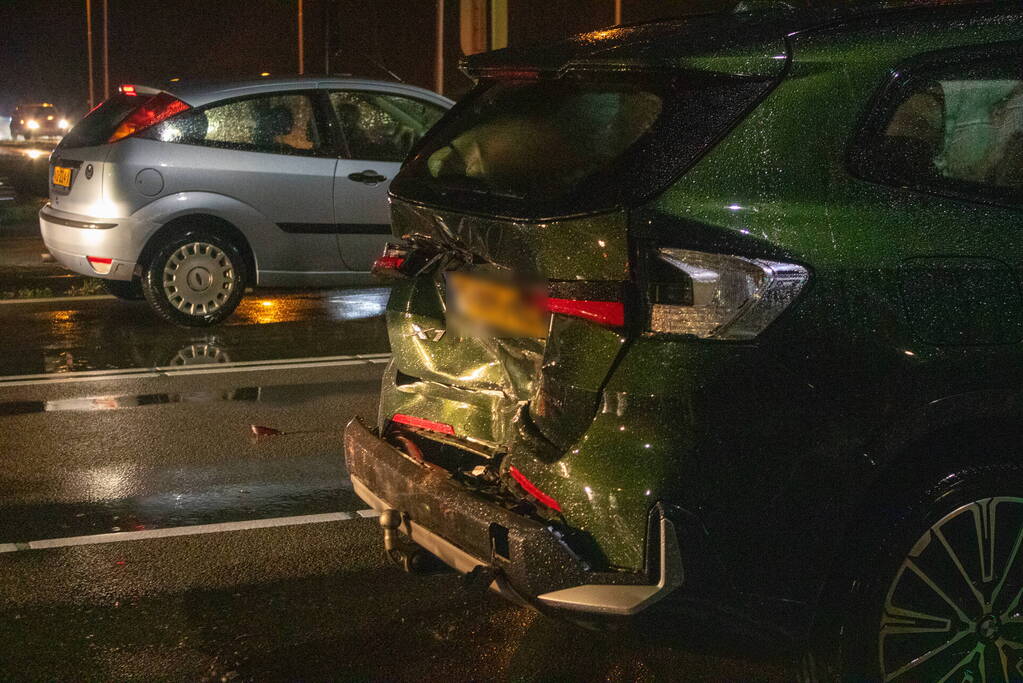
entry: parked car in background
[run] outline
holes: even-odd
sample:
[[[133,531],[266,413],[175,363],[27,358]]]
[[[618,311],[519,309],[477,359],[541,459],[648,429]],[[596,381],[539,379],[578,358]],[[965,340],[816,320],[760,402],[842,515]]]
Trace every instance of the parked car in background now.
[[[389,183],[410,150],[452,103],[427,90],[400,84],[354,79],[294,78],[210,85],[174,83],[173,91],[127,84],[75,126],[53,151],[50,161],[50,201],[40,212],[40,226],[47,248],[60,263],[74,271],[102,279],[110,292],[125,299],[144,297],[161,316],[183,326],[215,325],[232,313],[248,286],[329,286],[364,281],[391,230],[387,201]]]
[[[375,426],[353,421],[346,431],[346,462],[356,493],[381,513],[385,547],[404,567],[429,566],[427,552],[516,601],[585,625],[639,617],[663,636],[676,633],[672,623],[707,624],[773,640],[814,644],[812,680],[1009,681],[1023,678],[1023,64],[1023,12],[1018,3],[936,4],[907,8],[725,14],[617,28],[545,48],[510,49],[467,59],[467,69],[480,83],[423,141],[391,186],[394,235],[412,239],[389,249],[385,266],[398,277],[386,312],[392,354]]]
[[[16,107],[12,115],[11,128],[11,135],[14,140],[21,138],[27,141],[33,138],[46,137],[58,137],[63,135],[70,129],[70,121],[51,103],[38,103],[36,104],[23,104]]]

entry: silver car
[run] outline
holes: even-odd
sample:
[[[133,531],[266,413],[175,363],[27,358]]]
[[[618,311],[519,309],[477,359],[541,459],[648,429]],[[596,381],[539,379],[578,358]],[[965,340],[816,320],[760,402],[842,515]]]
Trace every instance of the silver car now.
[[[54,258],[73,271],[102,279],[110,292],[125,299],[145,298],[158,313],[173,323],[191,326],[217,324],[232,313],[247,287],[333,286],[364,281],[389,236],[388,186],[410,149],[453,103],[436,93],[407,85],[355,79],[295,78],[200,86],[178,83],[170,90],[125,85],[71,129],[50,156],[49,202],[40,212],[41,235]]]

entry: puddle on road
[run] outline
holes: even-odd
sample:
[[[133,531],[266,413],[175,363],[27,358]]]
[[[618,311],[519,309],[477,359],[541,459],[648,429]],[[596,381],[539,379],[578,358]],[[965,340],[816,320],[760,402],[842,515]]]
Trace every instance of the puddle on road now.
[[[181,403],[203,403],[233,401],[243,401],[287,405],[291,405],[315,399],[340,395],[344,392],[374,390],[380,382],[368,382],[338,382],[247,387],[217,391],[198,391],[171,393],[129,394],[66,398],[32,401],[0,401],[0,417],[38,413],[70,411],[75,412],[96,412]]]

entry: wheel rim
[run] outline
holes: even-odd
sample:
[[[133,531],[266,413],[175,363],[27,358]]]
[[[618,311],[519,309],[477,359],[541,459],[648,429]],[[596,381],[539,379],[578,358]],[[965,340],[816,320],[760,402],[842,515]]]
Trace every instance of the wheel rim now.
[[[1023,497],[985,498],[960,507],[943,518],[920,537],[900,567],[886,595],[879,633],[879,659],[884,680],[972,681],[1009,681],[1023,678],[1023,578],[1021,548],[1023,537]]]
[[[237,285],[234,265],[225,252],[214,245],[204,242],[193,242],[181,246],[168,259],[163,270],[163,290],[170,304],[186,315],[199,316],[208,315],[220,309],[227,302]]]

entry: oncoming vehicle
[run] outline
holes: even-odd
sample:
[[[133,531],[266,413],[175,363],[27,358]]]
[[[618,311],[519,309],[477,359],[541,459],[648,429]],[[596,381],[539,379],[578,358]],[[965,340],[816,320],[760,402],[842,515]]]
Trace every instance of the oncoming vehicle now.
[[[176,83],[172,91],[127,84],[75,126],[50,155],[50,201],[40,212],[41,231],[49,252],[66,268],[101,279],[113,295],[128,299],[145,297],[156,312],[173,323],[189,326],[215,325],[231,314],[248,286],[328,286],[369,280],[370,265],[390,232],[387,187],[409,150],[451,104],[431,91],[400,84],[337,78],[264,79],[251,82],[211,85]]]
[[[386,314],[392,351],[375,426],[354,420],[346,430],[346,464],[356,492],[381,514],[385,545],[392,557],[413,568],[434,557],[514,600],[586,625],[626,619],[665,626],[673,618],[707,617],[717,627],[809,646],[817,678],[848,676],[855,680],[1018,680],[1023,674],[1023,348],[1023,10],[1016,3],[725,14],[615,28],[548,47],[509,49],[467,59],[478,85],[423,141],[391,186],[395,244],[380,265],[397,278]]]
[[[62,115],[52,103],[38,103],[36,104],[23,104],[16,107],[12,115],[11,128],[12,139],[17,140],[19,136],[26,141],[36,137],[57,137],[65,134],[70,127],[70,123],[67,118]]]

